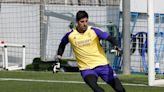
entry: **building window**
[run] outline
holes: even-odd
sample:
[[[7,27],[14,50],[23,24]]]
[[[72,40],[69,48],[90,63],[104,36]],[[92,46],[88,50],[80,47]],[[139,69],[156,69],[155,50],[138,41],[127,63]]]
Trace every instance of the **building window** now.
[[[164,14],[155,14],[155,23],[164,23]]]
[[[164,23],[164,14],[162,14],[160,18],[160,22],[163,23]]]
[[[155,23],[159,23],[160,21],[159,14],[155,14]]]
[[[131,12],[131,20],[132,22],[136,22],[137,19],[139,15],[139,13],[133,12]]]

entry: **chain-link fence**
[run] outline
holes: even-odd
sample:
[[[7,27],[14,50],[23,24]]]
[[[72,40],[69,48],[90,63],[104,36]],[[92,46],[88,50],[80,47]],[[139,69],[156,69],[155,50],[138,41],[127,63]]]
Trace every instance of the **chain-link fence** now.
[[[61,38],[65,33],[71,30],[70,26],[75,24],[75,20],[74,20],[76,12],[79,10],[85,10],[88,12],[89,16],[89,22],[91,26],[99,27],[104,31],[108,31],[107,27],[106,26],[111,24],[111,22],[117,26],[118,28],[119,24],[119,12],[120,0],[1,0],[0,3],[0,40],[2,40],[6,43],[22,44],[26,46],[26,64],[32,63],[32,60],[37,57],[42,57],[42,60],[46,61],[53,60]],[[64,57],[72,57],[73,55],[71,50],[70,45],[68,45],[65,50]]]

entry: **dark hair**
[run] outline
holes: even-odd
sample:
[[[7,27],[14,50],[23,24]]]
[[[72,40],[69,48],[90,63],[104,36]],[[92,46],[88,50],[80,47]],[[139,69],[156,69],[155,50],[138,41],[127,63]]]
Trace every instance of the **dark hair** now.
[[[88,13],[85,11],[80,10],[80,11],[77,12],[76,17],[76,21],[78,21],[83,18],[88,18]]]

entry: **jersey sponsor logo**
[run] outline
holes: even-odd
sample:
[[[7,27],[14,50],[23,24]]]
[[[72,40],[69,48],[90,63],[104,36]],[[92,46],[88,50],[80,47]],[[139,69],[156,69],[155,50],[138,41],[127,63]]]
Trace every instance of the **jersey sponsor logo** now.
[[[85,40],[77,40],[76,39],[75,44],[80,47],[83,46],[87,46],[91,44],[91,39],[87,39]]]

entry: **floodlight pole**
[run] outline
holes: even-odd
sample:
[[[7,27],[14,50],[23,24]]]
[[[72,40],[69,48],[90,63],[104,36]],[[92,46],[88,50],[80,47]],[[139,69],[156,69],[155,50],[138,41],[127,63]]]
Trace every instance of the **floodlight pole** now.
[[[123,8],[122,6],[123,10],[123,32],[122,30],[123,34],[123,74],[130,74],[130,21],[131,17],[130,10],[130,0],[122,0],[122,4]]]

